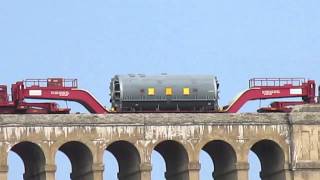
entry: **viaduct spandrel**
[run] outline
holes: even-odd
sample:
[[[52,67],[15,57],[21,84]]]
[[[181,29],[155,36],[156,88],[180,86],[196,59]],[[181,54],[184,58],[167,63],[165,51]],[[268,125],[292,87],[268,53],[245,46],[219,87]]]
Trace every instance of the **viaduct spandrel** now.
[[[6,180],[9,167],[7,166],[8,152],[11,150],[18,154],[24,162],[25,169],[24,180],[54,180],[56,171],[55,156],[58,150],[66,154],[72,165],[72,171],[70,175],[72,180],[102,180],[105,168],[103,162],[103,155],[106,150],[110,151],[117,159],[119,167],[118,179],[123,180],[150,180],[152,167],[151,162],[151,154],[153,150],[158,151],[164,159],[166,164],[165,176],[167,180],[198,180],[201,167],[199,156],[201,150],[206,151],[214,161],[214,167],[213,177],[217,180],[247,180],[249,167],[248,156],[250,150],[256,153],[261,163],[261,170],[260,175],[262,180],[313,180],[320,179],[320,112],[300,112],[296,111],[289,114],[204,114],[195,113],[185,114],[176,114],[172,113],[166,114],[119,114],[97,115],[0,115],[0,180]]]

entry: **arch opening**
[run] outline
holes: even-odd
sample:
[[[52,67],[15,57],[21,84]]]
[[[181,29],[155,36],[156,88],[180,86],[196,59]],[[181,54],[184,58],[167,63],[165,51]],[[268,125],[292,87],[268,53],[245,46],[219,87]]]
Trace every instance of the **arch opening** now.
[[[71,167],[72,171],[70,175],[70,179],[75,180],[92,180],[93,178],[92,163],[93,165],[93,157],[91,152],[89,148],[84,144],[80,142],[75,141],[71,141],[64,144],[58,149],[65,154],[69,159],[71,163]]]
[[[261,170],[261,165],[260,161],[258,157],[255,153],[250,150],[248,158],[249,160],[248,159],[250,169],[249,170],[249,180],[261,180],[259,173]]]
[[[219,140],[215,140],[210,142],[209,142],[201,149],[204,151],[209,155],[212,161],[214,168],[212,171],[212,178],[216,180],[225,179],[231,180],[233,179],[237,179],[236,165],[237,161],[236,154],[232,146],[226,142],[224,141]]]
[[[106,149],[108,151],[116,158],[118,164],[118,168],[119,170],[118,175],[117,175],[119,180],[140,180],[141,178],[140,166],[141,162],[140,155],[138,151],[134,145],[129,142],[125,141],[116,141],[108,146]]]
[[[151,179],[165,179],[165,173],[166,169],[165,165],[165,161],[161,155],[161,154],[154,150],[153,149],[151,156],[152,170],[151,175]]]
[[[278,144],[273,141],[269,140],[263,140],[254,144],[251,148],[252,151],[256,154],[260,161],[261,167],[260,178],[263,180],[285,180],[285,170],[284,172],[285,158],[284,153],[282,149]]]
[[[117,174],[119,171],[119,165],[116,158],[115,157],[112,153],[106,150],[105,151],[103,157],[104,169],[106,170],[103,173],[103,179],[112,180],[118,180],[118,178]]]
[[[70,175],[72,171],[71,168],[72,167],[70,159],[64,153],[60,151],[58,151],[55,156],[55,160],[57,169],[56,168],[55,178],[60,180],[61,179],[66,180],[70,180]]]
[[[26,142],[21,142],[15,145],[10,149],[15,153],[22,159],[24,167],[24,171],[23,178],[25,180],[44,180],[46,179],[46,175],[45,170],[46,161],[44,153],[39,145],[36,144],[31,142],[25,141]]]
[[[166,168],[165,177],[168,180],[182,180],[189,179],[188,167],[189,159],[187,152],[183,145],[175,141],[169,140],[160,143],[153,149],[158,152],[163,158],[164,159]]]
[[[214,172],[214,163],[212,159],[211,158],[208,153],[202,150],[201,150],[199,158],[199,161],[201,165],[200,174],[200,180],[211,180],[213,177],[212,172]]]
[[[8,180],[10,180],[23,179],[24,169],[25,169],[23,161],[19,155],[12,151],[9,151],[7,159],[8,163],[7,163],[9,168],[8,171]],[[15,168],[12,168],[13,167]]]

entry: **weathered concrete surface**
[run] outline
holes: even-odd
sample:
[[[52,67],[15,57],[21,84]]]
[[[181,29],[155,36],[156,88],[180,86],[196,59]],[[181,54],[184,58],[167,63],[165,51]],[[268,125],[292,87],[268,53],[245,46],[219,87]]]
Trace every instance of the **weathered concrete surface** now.
[[[6,180],[8,168],[7,163],[7,155],[10,150],[14,151],[23,159],[25,166],[25,180],[54,180],[56,168],[55,161],[55,154],[59,150],[65,153],[71,161],[72,167],[71,179],[76,180],[101,180],[104,169],[103,156],[105,150],[109,151],[118,159],[119,171],[118,176],[120,180],[151,180],[151,154],[153,150],[157,151],[165,158],[167,170],[166,175],[167,180],[198,180],[200,167],[199,156],[201,150],[206,151],[214,160],[215,170],[213,174],[216,180],[248,180],[248,154],[250,150],[254,151],[260,159],[262,166],[261,176],[263,180],[309,180],[320,179],[320,111],[304,112],[300,109],[290,114],[217,114],[200,113],[180,114],[125,114],[89,115],[0,115],[0,180]]]

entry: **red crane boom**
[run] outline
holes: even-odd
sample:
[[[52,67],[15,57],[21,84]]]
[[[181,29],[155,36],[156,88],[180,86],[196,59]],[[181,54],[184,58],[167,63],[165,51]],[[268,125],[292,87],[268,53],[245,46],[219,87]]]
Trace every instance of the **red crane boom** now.
[[[228,106],[224,108],[225,112],[232,113],[238,112],[241,107],[248,101],[253,100],[265,99],[286,98],[302,97],[302,101],[286,102],[275,102],[270,106],[272,107],[262,108],[257,111],[262,112],[287,112],[292,110],[289,106],[308,103],[315,103],[315,97],[316,99],[315,90],[316,86],[314,80],[309,80],[307,81],[303,78],[254,78],[249,81],[249,89],[245,91]]]
[[[24,81],[20,81],[12,85],[12,102],[8,101],[8,97],[7,94],[1,93],[3,97],[0,95],[5,101],[0,101],[0,113],[55,113],[53,114],[62,113],[69,113],[71,109],[62,108],[58,108],[58,105],[55,103],[28,103],[23,100],[28,99],[38,99],[57,100],[61,100],[74,101],[79,103],[83,105],[91,113],[99,114],[108,113],[108,111],[100,104],[96,98],[88,92],[84,90],[78,89],[76,79],[50,78],[48,79],[29,79]],[[7,90],[5,85],[5,90],[3,87],[3,92]]]

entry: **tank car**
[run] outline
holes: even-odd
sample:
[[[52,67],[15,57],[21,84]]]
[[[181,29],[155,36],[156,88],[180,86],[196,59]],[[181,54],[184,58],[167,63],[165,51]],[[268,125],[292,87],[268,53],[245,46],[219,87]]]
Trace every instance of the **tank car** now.
[[[218,110],[218,91],[219,85],[216,77],[211,75],[169,75],[165,74],[148,76],[141,74],[131,74],[127,75],[115,75],[111,80],[110,87],[110,91],[112,110],[116,112],[179,112],[183,111],[190,112],[210,112]]]

